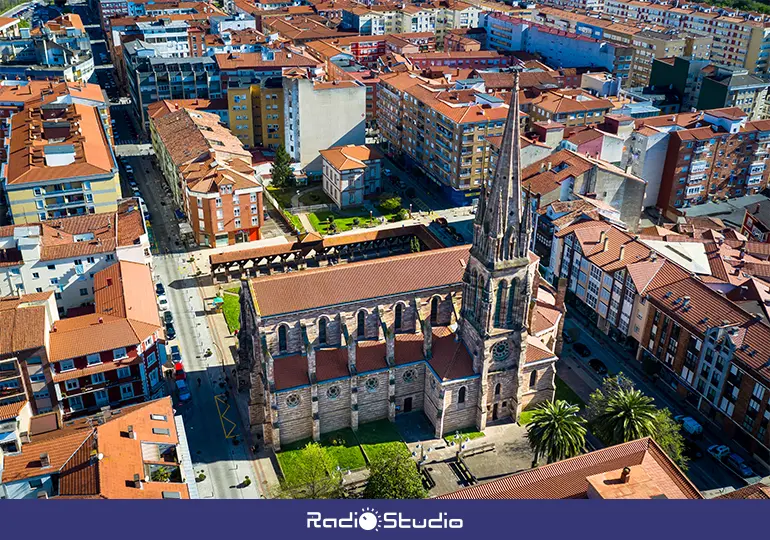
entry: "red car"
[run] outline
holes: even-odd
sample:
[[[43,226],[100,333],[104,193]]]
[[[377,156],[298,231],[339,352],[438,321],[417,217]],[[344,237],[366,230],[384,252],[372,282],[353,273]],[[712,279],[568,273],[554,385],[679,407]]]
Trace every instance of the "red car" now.
[[[181,362],[178,362],[174,364],[175,375],[175,379],[178,380],[185,380],[186,378],[186,373],[183,366]]]

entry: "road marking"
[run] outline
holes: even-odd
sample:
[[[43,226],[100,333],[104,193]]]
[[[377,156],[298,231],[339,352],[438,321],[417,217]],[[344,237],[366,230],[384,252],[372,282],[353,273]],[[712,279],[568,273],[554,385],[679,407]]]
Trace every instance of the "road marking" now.
[[[218,394],[214,396],[216,405],[223,431],[225,439],[231,439],[236,437],[233,434],[237,427],[235,423],[225,416],[229,410],[230,406],[227,400],[223,398],[224,394]],[[225,426],[225,422],[229,424],[229,429]],[[220,407],[220,403],[224,406],[224,410]]]

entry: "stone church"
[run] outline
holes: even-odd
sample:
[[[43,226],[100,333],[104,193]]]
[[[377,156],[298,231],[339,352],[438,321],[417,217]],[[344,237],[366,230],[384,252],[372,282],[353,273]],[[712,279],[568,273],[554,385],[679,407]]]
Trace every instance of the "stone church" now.
[[[492,184],[483,187],[474,224],[473,244],[258,278],[242,282],[238,375],[248,381],[250,396],[250,429],[277,451],[281,445],[306,438],[320,439],[320,434],[348,427],[356,430],[360,424],[421,410],[434,427],[436,437],[470,426],[483,431],[489,422],[510,418],[517,420],[522,409],[554,397],[556,353],[563,317],[564,286],[557,292],[539,279],[537,258],[531,251],[532,211],[522,199],[518,92],[514,91]]]

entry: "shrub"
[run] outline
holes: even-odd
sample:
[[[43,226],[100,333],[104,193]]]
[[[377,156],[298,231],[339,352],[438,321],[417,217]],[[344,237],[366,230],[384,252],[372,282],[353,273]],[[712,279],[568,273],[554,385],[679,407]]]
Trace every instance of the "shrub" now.
[[[355,217],[352,222],[353,225],[355,226],[359,226],[360,224],[360,218],[356,217]]]
[[[402,208],[396,214],[393,219],[395,221],[401,221],[407,219],[408,219],[408,211]]]
[[[386,194],[381,198],[380,205],[380,210],[384,213],[394,213],[398,212],[401,208],[401,198],[392,194]]]

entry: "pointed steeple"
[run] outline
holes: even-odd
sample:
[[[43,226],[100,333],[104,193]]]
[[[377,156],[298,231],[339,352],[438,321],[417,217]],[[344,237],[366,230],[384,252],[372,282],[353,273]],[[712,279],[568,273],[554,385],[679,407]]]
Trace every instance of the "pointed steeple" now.
[[[523,216],[530,209],[525,209],[522,200],[520,128],[519,115],[519,71],[514,73],[514,85],[511,102],[504,130],[497,163],[491,184],[482,186],[474,227],[474,239],[472,252],[477,259],[488,267],[494,267],[496,262],[526,257],[531,233],[529,216]]]

